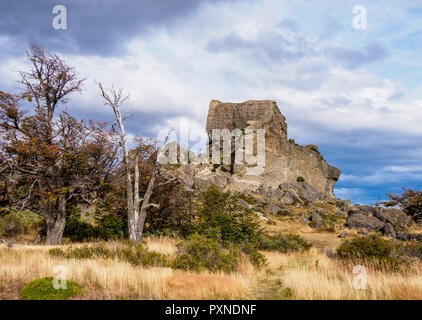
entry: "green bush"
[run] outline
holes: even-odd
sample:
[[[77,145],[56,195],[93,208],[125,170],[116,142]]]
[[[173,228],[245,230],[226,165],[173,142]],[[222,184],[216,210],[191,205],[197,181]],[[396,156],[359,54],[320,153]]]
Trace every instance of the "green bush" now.
[[[225,247],[230,243],[257,243],[262,235],[263,231],[259,224],[257,216],[250,210],[239,206],[238,201],[239,197],[233,195],[229,192],[222,192],[217,186],[211,186],[205,191],[200,194],[201,205],[198,209],[199,220],[197,224],[193,224],[189,231],[190,234],[195,233],[201,234],[209,236],[213,234],[218,234]],[[214,235],[210,237],[216,238]]]
[[[68,237],[73,242],[79,242],[91,240],[97,238],[97,234],[96,230],[94,226],[87,222],[82,220],[79,214],[72,214],[67,216],[64,233],[64,237]]]
[[[343,260],[360,261],[363,263],[369,263],[376,268],[386,269],[392,271],[398,271],[402,269],[402,267],[406,266],[408,262],[399,244],[394,243],[393,241],[384,239],[378,236],[372,236],[368,237],[359,237],[346,240],[336,249],[336,257]]]
[[[116,240],[125,238],[128,236],[127,225],[127,218],[113,214],[100,214],[99,212],[95,212],[95,225],[83,220],[81,216],[79,208],[71,206],[72,207],[67,208],[67,212],[66,223],[64,233],[64,237],[68,237],[73,242],[79,242],[88,241],[93,239],[112,240]]]
[[[53,277],[48,277],[35,280],[29,283],[21,290],[20,295],[22,300],[65,300],[78,295],[82,294],[83,290],[81,286],[74,282],[70,281],[66,281],[67,289],[55,289],[53,286]]]
[[[126,238],[128,237],[127,217],[120,216],[113,214],[106,214],[96,218],[96,230],[99,237],[104,240],[116,240]]]
[[[268,262],[264,255],[259,251],[256,245],[250,244],[248,245],[246,244],[241,247],[241,251],[248,256],[249,260],[255,267],[260,268],[266,265],[267,265]]]
[[[212,271],[222,271],[231,272],[236,270],[240,262],[241,254],[239,250],[234,246],[232,246],[228,249],[224,249],[218,241],[206,237],[198,234],[192,234],[187,240],[181,241],[178,245],[178,253],[173,264],[173,268],[194,271],[200,271],[204,269]]]
[[[305,180],[302,176],[298,176],[300,177],[297,177],[297,182],[305,182]]]
[[[284,253],[290,253],[300,251],[304,251],[309,250],[312,246],[312,244],[301,237],[301,236],[293,234],[286,234],[284,235],[266,236],[262,238],[259,244],[259,249],[264,250],[271,250],[278,251]]]

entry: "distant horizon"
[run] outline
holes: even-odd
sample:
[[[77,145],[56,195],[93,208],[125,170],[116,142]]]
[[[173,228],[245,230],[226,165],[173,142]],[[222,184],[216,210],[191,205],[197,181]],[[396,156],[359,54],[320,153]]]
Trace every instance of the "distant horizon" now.
[[[81,94],[74,94],[66,107],[70,114],[82,118],[113,122],[113,113],[103,105],[95,81],[100,81],[131,93],[131,98],[123,109],[133,116],[126,122],[130,136],[156,137],[163,128],[176,127],[182,121],[189,121],[192,129],[204,132],[209,101],[215,99],[225,102],[242,102],[248,100],[275,100],[288,125],[288,137],[302,145],[315,144],[326,161],[343,171],[333,193],[340,199],[350,199],[352,203],[371,204],[388,199],[387,193],[400,193],[402,188],[422,190],[422,64],[422,5],[409,0],[397,1],[317,1],[199,0],[188,0],[178,4],[171,0],[155,1],[97,1],[92,3],[80,0],[37,0],[21,2],[0,0],[0,90],[12,93],[19,92],[17,71],[29,69],[25,48],[33,44],[41,46],[67,60],[86,81]],[[66,29],[55,29],[57,11],[52,11],[57,4],[67,8]],[[365,23],[357,18],[365,14]]]

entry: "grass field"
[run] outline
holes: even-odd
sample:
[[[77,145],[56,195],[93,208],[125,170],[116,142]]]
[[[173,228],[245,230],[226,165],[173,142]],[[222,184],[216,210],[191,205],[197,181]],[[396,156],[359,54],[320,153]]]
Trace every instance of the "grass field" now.
[[[353,265],[346,265],[330,258],[325,254],[322,246],[334,248],[338,242],[335,234],[307,232],[303,235],[310,240],[319,239],[318,245],[306,253],[284,254],[273,252],[264,252],[270,264],[258,271],[245,261],[237,273],[211,273],[207,272],[195,273],[174,270],[169,268],[151,268],[137,267],[125,262],[109,259],[87,259],[81,260],[53,258],[47,252],[53,247],[41,246],[13,245],[10,249],[4,245],[0,246],[0,299],[18,299],[20,290],[27,283],[36,279],[55,275],[54,268],[58,265],[64,266],[67,272],[66,278],[82,285],[85,293],[73,299],[422,299],[422,264],[415,265],[412,270],[404,273],[387,273],[368,269],[367,290],[355,289],[353,285]],[[164,237],[158,238],[149,237],[147,243],[149,250],[172,255],[176,253],[176,240]],[[110,242],[108,246],[116,245]]]

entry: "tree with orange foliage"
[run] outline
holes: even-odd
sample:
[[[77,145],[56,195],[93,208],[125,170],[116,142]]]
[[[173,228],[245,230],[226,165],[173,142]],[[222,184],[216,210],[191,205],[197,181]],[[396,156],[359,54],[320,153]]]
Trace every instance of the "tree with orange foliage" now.
[[[112,130],[107,130],[106,125],[91,121],[87,123],[77,120],[65,111],[58,112],[59,106],[68,103],[70,94],[80,91],[84,79],[79,79],[74,69],[58,56],[47,52],[39,47],[34,46],[26,52],[32,66],[30,72],[20,72],[20,82],[23,86],[23,94],[16,95],[0,92],[1,175],[7,176],[9,200],[13,206],[19,206],[21,210],[29,208],[43,216],[47,226],[46,244],[53,245],[61,244],[65,225],[66,207],[69,202],[95,202],[95,194],[101,190],[112,177],[114,168],[118,165],[116,160],[118,151],[115,134]],[[29,113],[22,110],[24,102],[34,107]]]
[[[383,203],[386,206],[399,206],[405,213],[413,218],[418,224],[422,224],[422,191],[417,191],[410,189],[404,189],[404,192],[399,194],[386,194],[392,199]]]

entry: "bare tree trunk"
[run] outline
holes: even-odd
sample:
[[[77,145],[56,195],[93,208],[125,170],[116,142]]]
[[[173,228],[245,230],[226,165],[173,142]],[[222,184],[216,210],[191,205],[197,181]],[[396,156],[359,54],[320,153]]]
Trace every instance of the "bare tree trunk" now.
[[[136,241],[136,229],[137,219],[135,215],[134,209],[133,192],[132,180],[130,170],[130,164],[129,153],[126,141],[126,137],[124,125],[121,115],[119,105],[112,109],[114,110],[118,124],[119,124],[121,142],[124,153],[124,165],[126,173],[127,193],[128,220],[129,236],[130,240]]]
[[[135,235],[135,239],[133,239],[137,242],[140,242],[141,238],[139,235],[138,229],[139,217],[139,201],[140,203],[139,196],[139,171],[138,160],[138,156],[136,156],[135,159],[135,167],[134,188],[134,201],[133,206],[134,204],[133,213],[134,221],[134,225],[136,229]]]
[[[66,203],[64,195],[60,195],[57,201],[58,207],[50,206],[49,210],[56,210],[55,214],[51,212],[46,220],[47,224],[47,233],[45,245],[61,245],[65,226],[66,216]]]
[[[98,83],[98,86],[105,101],[105,104],[111,107],[115,115],[120,131],[120,142],[123,149],[124,163],[124,169],[126,174],[127,200],[128,220],[128,224],[129,238],[134,241],[137,241],[137,217],[135,216],[135,212],[134,201],[132,181],[130,170],[130,165],[129,152],[126,141],[126,136],[124,124],[124,120],[121,115],[120,106],[130,97],[128,96],[122,97],[122,90],[108,89],[104,88],[101,83]]]
[[[161,149],[157,153],[157,158],[155,164],[147,189],[145,193],[140,211],[140,215],[139,220],[137,226],[137,234],[138,242],[140,242],[142,238],[145,221],[147,214],[147,210],[151,207],[158,207],[158,205],[150,203],[150,198],[153,192],[154,186],[155,188],[155,183],[156,177],[158,173],[160,165],[158,161],[160,154]],[[172,128],[168,133],[162,146],[160,149],[163,148],[167,144]]]
[[[146,191],[144,197],[140,211],[140,215],[139,220],[137,226],[137,235],[138,241],[141,241],[143,233],[144,226],[148,208],[151,207],[150,200],[150,198],[152,194],[155,183],[156,176],[158,169],[158,165],[157,163],[152,174]]]

